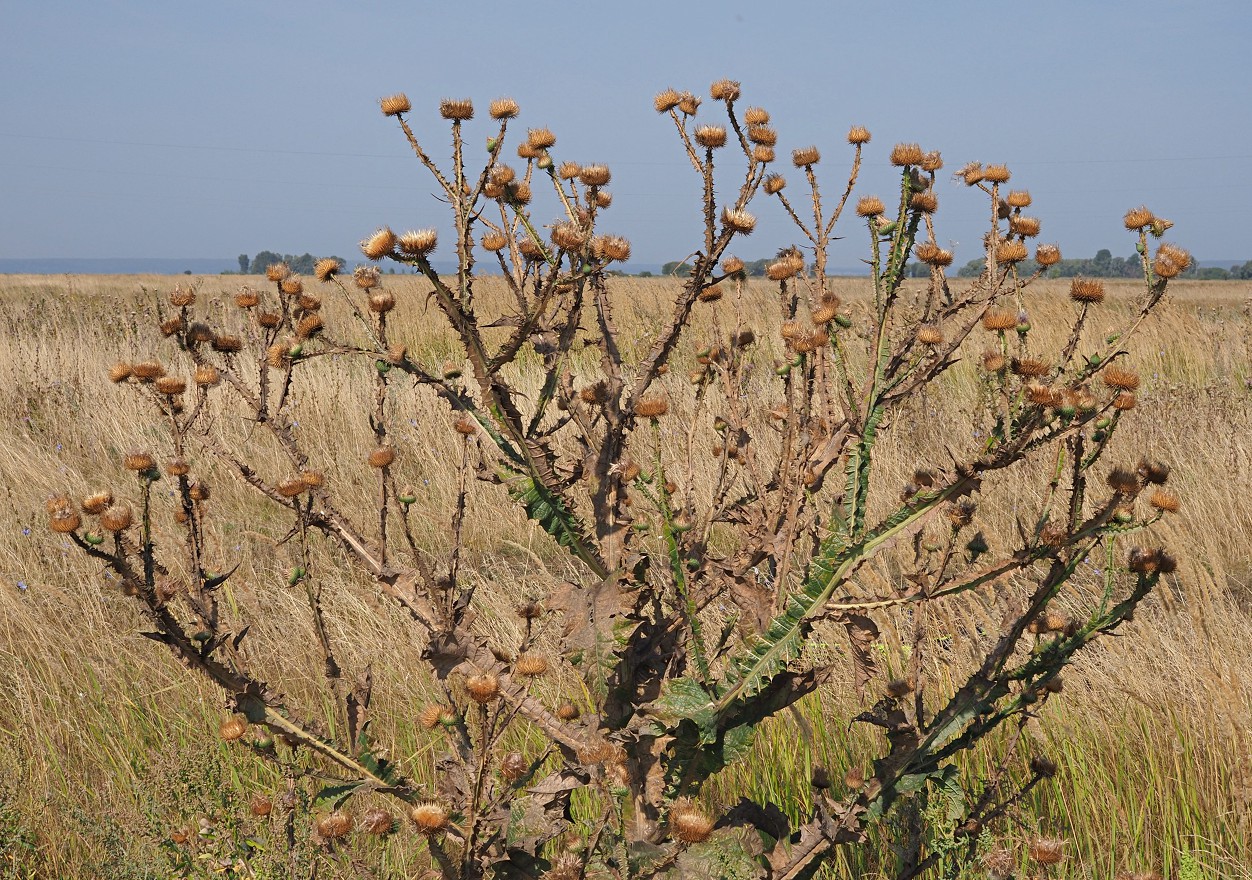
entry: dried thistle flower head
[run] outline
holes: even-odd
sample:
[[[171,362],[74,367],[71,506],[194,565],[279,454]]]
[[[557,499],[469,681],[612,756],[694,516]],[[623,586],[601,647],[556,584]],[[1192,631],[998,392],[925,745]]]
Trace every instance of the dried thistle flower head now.
[[[864,196],[859,199],[855,209],[858,216],[869,218],[880,216],[884,213],[885,207],[881,199],[875,196]]]
[[[521,753],[515,751],[507,754],[501,762],[500,772],[502,777],[509,782],[514,782],[524,776],[529,768],[529,763]]]
[[[1039,235],[1041,228],[1041,221],[1037,218],[1019,215],[1015,215],[1010,218],[1010,232],[1025,237],[1033,237]]]
[[[678,109],[684,114],[688,116],[695,116],[702,101],[699,97],[689,92],[684,91],[680,97],[678,104]]]
[[[997,245],[995,249],[995,255],[998,262],[1007,263],[1019,262],[1028,258],[1029,254],[1027,249],[1024,243],[1018,240],[1008,240]]]
[[[1106,295],[1103,283],[1095,279],[1075,278],[1071,283],[1070,298],[1076,302],[1085,303],[1101,303]]]
[[[1031,842],[1028,850],[1031,860],[1042,865],[1051,865],[1062,862],[1064,842],[1061,838],[1038,838]]]
[[[727,79],[724,79],[713,82],[710,88],[710,95],[715,100],[731,102],[737,100],[741,95],[741,84],[737,81]]]
[[[750,141],[755,144],[771,147],[775,146],[777,142],[777,134],[776,130],[766,125],[754,125],[749,126],[747,134]]]
[[[465,682],[466,689],[471,699],[480,704],[486,704],[496,699],[500,693],[499,679],[492,673],[472,675]]]
[[[727,275],[735,275],[744,271],[745,265],[742,259],[732,255],[724,258],[721,267],[723,272]]]
[[[942,344],[945,340],[941,330],[938,326],[931,324],[924,324],[917,330],[917,341],[922,344],[933,346]]]
[[[385,116],[398,116],[411,110],[411,103],[408,97],[403,93],[398,93],[393,95],[384,97],[380,99],[380,103],[381,109]]]
[[[444,830],[448,824],[448,815],[446,809],[437,803],[431,802],[426,802],[410,807],[409,814],[410,818],[414,823],[419,833],[426,835],[434,835]]]
[[[1139,206],[1128,211],[1124,217],[1124,225],[1129,230],[1138,230],[1143,229],[1151,225],[1155,219],[1154,214],[1145,206]]]
[[[727,132],[725,126],[715,125],[702,125],[695,127],[694,138],[698,144],[709,149],[715,149],[723,147],[727,141]]]
[[[554,225],[550,236],[554,244],[560,249],[570,251],[579,251],[586,242],[586,235],[573,223],[567,221]]]
[[[1023,208],[1028,207],[1032,204],[1032,199],[1029,191],[1023,190],[1013,190],[1008,193],[1005,200],[1009,206],[1016,208]]]
[[[433,730],[440,725],[446,712],[449,711],[448,707],[435,703],[425,705],[419,715],[418,719],[421,726],[429,730]]]
[[[252,815],[259,818],[269,816],[272,812],[274,804],[272,799],[265,795],[257,793],[250,800],[249,810]]]
[[[899,166],[920,165],[926,155],[917,143],[899,143],[894,146],[890,154],[890,162],[894,165]]]
[[[278,327],[282,322],[282,317],[279,313],[263,311],[257,315],[258,324],[263,328],[270,329]]]
[[[98,515],[110,505],[113,503],[113,496],[111,492],[107,491],[100,491],[87,496],[83,499],[81,504],[83,511],[91,515]],[[58,505],[59,510],[63,505]]]
[[[374,312],[380,314],[384,314],[394,309],[396,302],[394,295],[390,291],[384,290],[378,290],[370,295],[368,303],[369,309]]]
[[[975,162],[970,162],[956,172],[956,176],[961,179],[968,186],[972,186],[976,185],[984,179],[984,171],[981,163]]]
[[[307,469],[300,472],[297,478],[303,483],[306,488],[311,489],[318,488],[324,485],[326,481],[325,475],[319,471],[311,469]]]
[[[374,808],[364,813],[361,818],[360,827],[364,833],[373,836],[385,836],[395,831],[395,817],[387,810],[380,808]]]
[[[547,658],[540,654],[527,653],[519,655],[513,665],[513,670],[515,674],[526,677],[539,677],[548,673],[549,665]]]
[[[250,309],[259,304],[259,296],[257,292],[245,287],[243,288],[235,295],[234,300],[236,306],[242,309]]]
[[[745,110],[744,117],[744,122],[749,126],[769,124],[770,119],[770,114],[764,109],[760,107],[749,107]]]
[[[1162,512],[1175,513],[1180,509],[1180,501],[1177,495],[1164,489],[1156,489],[1149,498],[1149,502],[1152,507]]]
[[[171,305],[181,308],[194,304],[195,300],[195,291],[189,288],[177,287],[170,293],[169,298]]]
[[[918,260],[928,265],[943,267],[949,266],[954,261],[952,252],[941,248],[932,242],[925,242],[915,248],[914,254]]]
[[[1002,163],[997,165],[988,165],[983,171],[983,178],[995,184],[999,184],[1007,182],[1010,178],[1011,174],[1007,166]]]
[[[655,95],[654,102],[654,106],[657,112],[663,113],[668,112],[677,107],[682,97],[676,90],[669,88]]]
[[[718,301],[723,297],[723,292],[719,284],[712,284],[701,289],[697,295],[700,302],[710,303]]]
[[[488,233],[482,237],[481,242],[484,249],[490,252],[496,252],[501,250],[507,246],[508,241],[505,235],[497,233]]]
[[[164,376],[157,379],[154,383],[154,388],[160,393],[169,396],[181,394],[186,390],[186,382],[181,378],[170,376]]]
[[[292,478],[279,483],[275,488],[279,495],[285,498],[293,498],[299,496],[307,490],[307,487],[303,481],[298,478]]]
[[[754,161],[764,164],[768,164],[774,161],[776,157],[774,147],[759,144],[753,147],[752,156]]]
[[[596,238],[593,242],[593,250],[597,257],[606,260],[622,262],[629,260],[631,255],[631,246],[629,241],[623,237],[610,235]]]
[[[726,207],[722,213],[722,219],[724,226],[733,232],[745,235],[749,234],[754,230],[756,223],[756,218],[745,210]]]
[[[472,101],[468,99],[444,99],[440,101],[439,113],[445,119],[457,122],[473,119],[474,110]]]
[[[327,840],[334,840],[344,837],[352,831],[355,823],[353,816],[348,812],[340,809],[332,812],[321,818],[316,825],[316,829],[319,836]]]
[[[664,397],[653,397],[641,398],[635,406],[635,412],[639,417],[653,419],[658,418],[664,415],[668,412],[668,404]]]
[[[821,158],[820,152],[815,145],[793,150],[792,157],[793,164],[798,168],[806,168],[819,163]]]
[[[116,384],[126,381],[132,374],[132,369],[131,364],[127,362],[119,361],[112,366],[109,371],[109,377],[110,381]]]
[[[237,714],[233,714],[222,721],[219,726],[219,734],[222,739],[229,742],[238,740],[243,737],[248,728],[248,721],[241,715]]]
[[[1108,387],[1121,391],[1134,391],[1140,386],[1140,376],[1133,371],[1109,365],[1101,374],[1101,379]]]
[[[360,244],[361,250],[369,259],[377,261],[389,255],[394,251],[396,244],[396,235],[389,227],[382,227]]]
[[[431,253],[437,245],[437,233],[434,228],[419,230],[410,230],[397,237],[397,241],[400,251],[406,255],[424,257]]]
[[[136,363],[131,366],[131,374],[137,379],[142,382],[151,382],[165,374],[165,369],[159,361],[153,360],[148,360]]]
[[[77,531],[81,525],[81,518],[74,508],[68,495],[58,494],[47,499],[46,504],[49,515],[49,527],[54,533],[67,534]]]
[[[133,514],[131,508],[124,503],[115,503],[106,508],[100,515],[100,526],[106,530],[114,532],[120,532],[129,528],[133,521]]]
[[[1175,245],[1163,242],[1159,245],[1157,255],[1158,259],[1167,259],[1179,267],[1179,271],[1185,271],[1191,266],[1192,258],[1188,251]]]
[[[673,836],[684,843],[699,843],[708,839],[714,827],[714,823],[697,804],[687,799],[682,799],[674,803],[669,815],[669,823]]]
[[[527,135],[527,144],[534,150],[545,150],[549,149],[556,144],[556,136],[551,130],[545,127],[529,129]]]
[[[390,465],[395,459],[395,452],[393,447],[384,445],[377,447],[369,453],[367,460],[370,467],[381,469]]]
[[[130,451],[124,457],[123,462],[125,467],[129,470],[140,472],[147,471],[155,468],[156,464],[155,460],[151,454],[143,451]]]
[[[1036,252],[1035,259],[1039,266],[1046,268],[1055,265],[1061,261],[1062,255],[1059,247],[1052,244],[1042,244],[1037,247]]]
[[[926,190],[921,192],[915,193],[911,196],[909,204],[912,209],[927,214],[932,214],[937,210],[938,202],[936,194],[931,190]]]
[[[279,288],[282,293],[293,296],[297,296],[303,293],[303,285],[299,278],[293,277],[288,277],[279,283]]]
[[[937,171],[942,169],[943,165],[942,157],[940,151],[927,151],[918,165],[925,171],[932,174]]]
[[[270,282],[280,283],[288,277],[291,273],[289,266],[284,262],[270,264],[266,269],[266,277]]]
[[[1013,329],[1017,326],[1017,316],[1015,312],[1009,310],[992,308],[983,315],[982,323],[984,328],[990,331],[1001,331]]]
[[[581,712],[578,706],[572,703],[564,703],[555,710],[557,718],[566,722],[576,720],[580,717]]]
[[[860,125],[851,127],[847,135],[847,141],[854,146],[859,146],[871,141],[871,132],[866,128]]]
[[[492,118],[499,120],[510,119],[516,117],[520,111],[518,104],[514,99],[508,97],[504,97],[492,101],[489,106],[489,113]]]
[[[306,340],[311,338],[322,330],[324,325],[323,319],[318,314],[309,314],[302,318],[298,323],[296,327],[296,337],[301,340]]]
[[[379,286],[380,282],[380,272],[377,266],[360,266],[353,273],[354,282],[358,288],[368,291]]]

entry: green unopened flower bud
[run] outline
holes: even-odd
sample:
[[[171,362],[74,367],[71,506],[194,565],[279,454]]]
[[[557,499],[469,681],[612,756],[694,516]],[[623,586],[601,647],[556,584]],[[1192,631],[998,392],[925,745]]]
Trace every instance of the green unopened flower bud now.
[[[838,326],[844,329],[849,329],[852,325],[852,320],[850,316],[840,313],[835,316],[834,321]]]
[[[497,138],[493,137],[488,137],[486,141],[486,148],[488,152],[494,152],[498,146],[498,142]]]

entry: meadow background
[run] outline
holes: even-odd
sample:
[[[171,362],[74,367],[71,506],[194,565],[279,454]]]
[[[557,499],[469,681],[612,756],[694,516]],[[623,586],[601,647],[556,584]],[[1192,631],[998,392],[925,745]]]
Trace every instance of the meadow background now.
[[[53,492],[125,491],[131,483],[118,454],[134,447],[159,448],[161,432],[137,396],[107,382],[109,365],[169,350],[154,326],[158,300],[177,284],[196,284],[200,310],[232,321],[230,298],[241,284],[267,285],[256,277],[0,276],[0,493],[0,877],[167,877],[171,832],[204,821],[223,829],[242,823],[250,797],[277,787],[274,771],[217,739],[223,698],[138,634],[143,624],[128,603],[68,541],[47,531],[43,500]],[[1180,563],[1128,627],[1085,654],[1027,733],[1034,746],[1061,764],[1058,776],[1032,793],[1004,832],[1013,841],[1048,832],[1068,839],[1064,877],[1114,878],[1119,871],[1156,870],[1168,877],[1252,878],[1252,551],[1252,440],[1252,287],[1238,282],[1171,283],[1168,303],[1131,344],[1131,362],[1143,375],[1139,407],[1118,433],[1115,460],[1148,456],[1170,462],[1183,510],[1155,530]],[[255,498],[208,470],[214,497],[210,534],[225,564],[242,563],[223,594],[230,614],[255,624],[249,641],[273,683],[294,697],[320,701],[317,654],[302,594],[288,590],[281,524]],[[415,644],[395,613],[347,572],[337,581],[331,552],[324,568],[332,639],[347,670],[373,665],[378,736],[413,778],[430,778],[433,748],[415,716],[428,699]],[[731,767],[710,787],[710,799],[732,805],[741,793],[796,804],[807,798],[810,768],[821,763],[840,775],[880,734],[847,720],[862,709],[847,676],[765,727],[750,767]],[[562,553],[490,487],[475,487],[468,538],[488,621],[507,633],[520,598],[542,598],[561,575]],[[353,509],[368,510],[369,364],[324,359],[298,396],[299,433]],[[453,419],[431,396],[418,393],[400,410],[405,478],[418,489],[413,521],[433,553],[442,546],[455,493]],[[938,440],[978,406],[976,330],[968,359],[945,378],[914,421],[893,427],[881,467],[906,478],[916,463],[944,448]],[[401,303],[390,326],[412,355],[434,365],[456,354],[417,278],[396,275],[384,279]],[[619,278],[612,285],[620,326],[642,342],[678,280]],[[1072,312],[1067,282],[1047,282],[1027,294],[1036,349],[1057,350]],[[738,302],[766,348],[779,346],[769,285],[752,281]],[[398,873],[414,865],[414,846],[401,834],[385,842],[362,841],[360,852]],[[1110,296],[1091,324],[1097,336],[1133,307],[1137,284],[1110,281]],[[840,279],[834,289],[854,305],[869,293],[866,279]],[[880,876],[871,861],[833,865],[828,876]],[[326,867],[321,876],[358,876],[351,852]],[[672,373],[677,398],[693,352],[683,350]],[[993,740],[969,761],[992,761],[1001,742]],[[1012,527],[1007,507],[989,531]],[[327,298],[328,327],[344,312]]]

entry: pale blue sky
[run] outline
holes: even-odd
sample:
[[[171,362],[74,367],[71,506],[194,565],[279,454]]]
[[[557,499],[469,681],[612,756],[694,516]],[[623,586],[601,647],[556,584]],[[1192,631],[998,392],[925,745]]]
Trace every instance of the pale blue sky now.
[[[957,245],[958,261],[975,257],[986,208],[946,176],[967,161],[1004,162],[1033,194],[1045,241],[1057,241],[1068,256],[1088,256],[1101,246],[1126,255],[1134,244],[1119,222],[1126,208],[1143,203],[1178,223],[1172,237],[1202,258],[1252,258],[1252,242],[1239,219],[1250,200],[1252,6],[1241,2],[838,2],[597,3],[245,2],[8,1],[0,21],[0,257],[230,257],[263,249],[356,257],[355,242],[384,222],[399,230],[443,221],[429,180],[408,154],[395,124],[378,113],[379,96],[405,90],[416,105],[412,121],[438,156],[449,140],[434,111],[440,97],[473,97],[482,112],[491,98],[511,94],[522,106],[521,126],[548,125],[559,135],[555,158],[610,164],[615,200],[604,227],[632,239],[636,263],[658,263],[684,256],[698,244],[697,181],[651,96],[668,85],[706,95],[710,81],[726,76],[743,81],[744,101],[769,108],[780,134],[779,167],[799,182],[787,159],[791,148],[817,143],[829,192],[840,190],[850,152],[843,138],[851,123],[873,131],[860,193],[888,194],[893,175],[885,156],[896,141],[916,141],[945,155],[938,236]],[[762,199],[758,233],[735,249],[746,258],[760,257],[793,240],[776,205]],[[849,223],[832,263],[847,266],[861,257],[861,234]],[[477,146],[492,126],[476,120],[469,129]],[[555,208],[539,204],[536,220],[553,220]]]

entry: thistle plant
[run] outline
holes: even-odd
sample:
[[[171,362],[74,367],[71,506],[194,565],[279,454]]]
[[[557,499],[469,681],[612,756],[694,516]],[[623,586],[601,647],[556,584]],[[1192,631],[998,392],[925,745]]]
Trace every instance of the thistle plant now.
[[[232,303],[198,304],[193,290],[175,290],[159,326],[167,340],[147,361],[117,364],[109,378],[149,402],[165,448],[126,455],[136,486],[48,502],[52,526],[107,569],[148,618],[147,636],[222,689],[232,710],[219,735],[281,765],[292,786],[307,784],[320,811],[311,830],[286,826],[331,848],[351,834],[402,833],[421,838],[440,877],[654,877],[676,872],[720,841],[734,841],[749,875],[809,877],[841,847],[859,847],[876,825],[904,815],[895,876],[952,869],[981,854],[986,832],[1057,767],[1037,754],[1024,781],[999,773],[971,788],[955,762],[995,731],[1007,732],[1012,760],[1026,722],[1061,691],[1061,672],[1079,653],[1127,620],[1175,562],[1144,531],[1179,506],[1163,462],[1106,460],[1120,423],[1134,415],[1139,377],[1126,365],[1127,345],[1191,257],[1161,239],[1170,223],[1141,208],[1125,215],[1143,260],[1144,292],[1128,325],[1092,344],[1088,325],[1105,296],[1098,280],[1074,280],[1072,325],[1060,351],[1035,345],[1025,295],[1061,252],[1036,240],[1042,226],[1005,165],[966,164],[956,175],[988,208],[984,272],[958,285],[936,231],[941,154],[905,142],[888,152],[900,184],[890,198],[854,194],[871,133],[858,125],[847,133],[850,170],[830,196],[817,146],[796,148],[784,176],[769,112],[742,104],[738,82],[714,82],[708,108],[693,93],[665,90],[654,99],[700,185],[700,216],[688,277],[671,281],[672,300],[643,343],[618,331],[613,269],[631,256],[630,241],[611,230],[610,168],[559,155],[555,133],[540,127],[516,134],[517,103],[492,101],[483,152],[468,99],[440,103],[453,145],[450,161],[436,161],[412,124],[404,94],[380,101],[447,206],[451,242],[432,227],[399,234],[383,226],[361,243],[369,263],[353,271],[324,259],[307,282],[271,265],[268,290],[242,289]],[[249,660],[247,626],[222,611],[220,595],[235,563],[207,558],[208,471],[236,479],[285,518],[293,561],[287,587],[306,592],[333,714],[291,703]],[[437,700],[411,710],[429,736],[437,784],[408,779],[372,738],[370,670],[341,668],[324,609],[321,565],[349,566],[404,614]],[[756,728],[832,681],[848,663],[865,710],[852,721],[882,729],[880,754],[838,784],[816,772],[810,806],[710,802],[704,784],[751,753]],[[518,607],[521,640],[501,643],[476,612],[493,575],[468,568],[465,524],[474,502],[517,505],[564,556],[558,589]],[[373,504],[346,508],[318,450],[302,444],[292,411],[309,369],[326,357],[350,359],[373,394],[359,467],[373,484]],[[395,426],[420,397],[440,400],[454,414],[458,452],[448,551],[437,556],[420,539],[399,465],[428,452],[405,441]],[[901,481],[880,466],[883,438],[918,416],[952,370],[973,364],[983,405],[966,426],[939,426],[945,450]],[[446,362],[411,354],[392,326],[394,310],[424,307],[395,297],[377,263],[416,269],[459,352]],[[770,292],[748,283],[737,248],[767,210],[789,218],[796,236],[767,267]],[[840,221],[843,235],[863,238],[874,289],[869,301],[843,301],[826,263]],[[1011,474],[1043,474],[1036,493],[1018,499],[1015,536],[989,543],[979,505]],[[957,663],[931,629],[965,611],[965,602],[997,607],[1000,618],[971,636],[971,662]],[[1074,588],[1081,564],[1104,559],[1096,591]],[[876,647],[888,626],[908,644],[890,664]],[[487,280],[506,286],[506,306],[484,313]],[[346,305],[347,322],[323,320],[321,303],[332,296]],[[353,806],[366,795],[391,799],[395,813]],[[182,535],[178,543],[157,539],[170,515]],[[262,454],[230,433],[242,419]],[[930,277],[906,283],[909,266],[921,263]],[[455,272],[436,271],[434,253],[452,258]],[[171,480],[173,507],[153,486]]]

